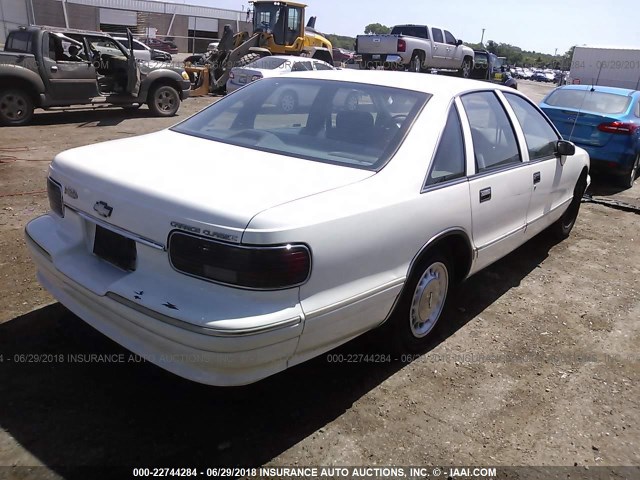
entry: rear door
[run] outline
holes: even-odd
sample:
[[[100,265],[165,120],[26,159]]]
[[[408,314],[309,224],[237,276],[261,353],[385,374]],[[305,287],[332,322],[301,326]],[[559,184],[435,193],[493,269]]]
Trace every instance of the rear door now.
[[[56,102],[65,101],[76,103],[86,103],[92,98],[98,96],[97,78],[95,68],[87,55],[83,44],[73,39],[50,32],[45,32],[42,41],[44,75],[48,93]]]
[[[474,173],[469,180],[472,217],[472,234],[474,243],[478,251],[478,257],[474,269],[480,269],[494,262],[523,243],[525,239],[524,233],[532,188],[532,176],[528,164],[523,161],[515,131],[501,102],[493,91],[481,91],[463,95],[460,99],[462,108],[460,112],[467,120],[469,141],[473,147],[474,164],[471,166]]]
[[[432,50],[432,56],[433,60],[431,66],[438,68],[449,68],[447,58],[447,51],[448,45],[445,43],[443,31],[439,28],[431,28]]]
[[[444,36],[446,47],[446,56],[447,68],[456,69],[461,66],[463,57],[462,52],[463,47],[457,45],[457,39],[448,31],[444,29]]]

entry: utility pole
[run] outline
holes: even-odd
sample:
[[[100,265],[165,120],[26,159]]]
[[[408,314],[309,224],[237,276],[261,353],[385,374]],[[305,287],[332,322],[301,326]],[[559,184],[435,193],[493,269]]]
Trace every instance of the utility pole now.
[[[485,28],[482,28],[482,35],[480,44],[483,46],[484,46],[483,41],[485,32]]]

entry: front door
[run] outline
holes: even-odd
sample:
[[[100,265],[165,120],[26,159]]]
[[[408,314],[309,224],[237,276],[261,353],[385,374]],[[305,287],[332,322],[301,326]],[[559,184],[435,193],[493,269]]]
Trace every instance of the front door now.
[[[48,87],[48,91],[53,100],[57,102],[64,101],[72,101],[76,103],[87,102],[92,98],[98,96],[97,79],[95,68],[87,56],[83,44],[63,35],[46,32],[43,36],[43,75]]]
[[[532,184],[530,166],[523,161],[515,132],[501,103],[493,91],[471,93],[460,97],[467,119],[473,147],[475,173],[469,180],[472,216],[472,233],[474,244],[478,251],[477,260],[473,270],[478,270],[492,263],[523,243],[527,212],[531,198]]]
[[[438,28],[431,28],[433,66],[437,68],[447,68],[447,45],[444,40],[444,36],[442,30]]]
[[[136,98],[138,96],[141,82],[140,71],[138,64],[134,55],[134,43],[131,31],[127,28],[127,36],[129,44],[129,50],[127,60],[127,92]]]

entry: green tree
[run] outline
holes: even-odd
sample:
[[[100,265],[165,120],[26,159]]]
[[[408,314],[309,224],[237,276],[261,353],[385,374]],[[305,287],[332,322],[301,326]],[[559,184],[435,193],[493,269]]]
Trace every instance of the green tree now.
[[[379,23],[373,23],[366,26],[364,32],[366,34],[388,34],[391,32],[391,28],[387,26],[383,25]]]

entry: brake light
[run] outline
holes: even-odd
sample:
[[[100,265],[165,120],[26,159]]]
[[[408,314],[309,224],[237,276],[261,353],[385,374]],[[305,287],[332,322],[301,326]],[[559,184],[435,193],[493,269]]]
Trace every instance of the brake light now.
[[[311,253],[305,245],[296,244],[269,246],[242,246],[224,243],[182,232],[173,232],[169,240],[169,254],[171,265],[177,270],[183,273],[226,285],[255,290],[280,290],[294,287],[305,283],[311,273]]]
[[[403,39],[398,39],[397,44],[397,51],[400,52],[406,52],[406,41]]]
[[[603,123],[598,126],[598,130],[602,132],[616,134],[629,135],[633,135],[640,127],[638,124],[628,123],[616,121],[609,123]]]

